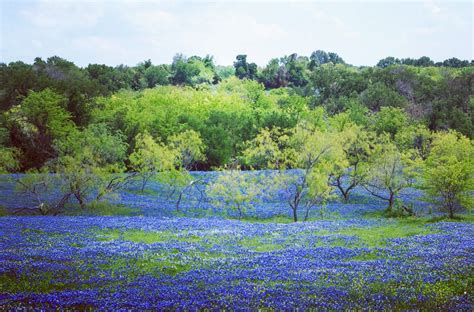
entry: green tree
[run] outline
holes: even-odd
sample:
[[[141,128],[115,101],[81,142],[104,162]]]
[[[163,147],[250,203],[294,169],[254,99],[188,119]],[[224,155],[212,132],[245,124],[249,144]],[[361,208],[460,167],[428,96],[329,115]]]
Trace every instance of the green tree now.
[[[256,78],[257,70],[257,65],[254,63],[247,63],[247,55],[237,55],[236,57],[236,61],[234,62],[235,74],[239,79],[243,79],[245,78],[250,79],[254,79]]]
[[[367,89],[362,92],[360,97],[362,102],[372,111],[378,111],[385,107],[392,107],[403,108],[407,106],[407,102],[405,98],[396,91],[392,90],[384,84],[380,82],[375,82],[377,83],[370,84]]]
[[[422,185],[428,195],[432,196],[431,201],[441,205],[441,208],[448,212],[450,218],[453,218],[455,213],[463,208],[472,208],[474,204],[473,196],[474,186],[474,146],[473,141],[462,135],[454,131],[450,131],[445,133],[441,132],[435,134],[430,153],[424,164],[423,179]]]
[[[407,116],[405,112],[400,108],[386,107],[382,107],[380,111],[374,115],[372,129],[379,135],[386,134],[390,135],[391,139],[395,139],[396,134],[409,125],[409,121]]]
[[[10,172],[15,172],[19,167],[19,161],[20,155],[19,151],[13,148],[7,148],[0,145],[0,174],[4,174]]]
[[[329,184],[339,190],[345,202],[349,199],[350,192],[365,181],[367,173],[368,162],[371,152],[372,135],[360,127],[350,123],[345,123],[342,125],[336,120],[347,114],[341,114],[336,116],[334,123],[339,123],[339,125],[333,125],[339,133],[343,153],[343,157],[340,158],[338,162],[333,163],[333,171],[330,176]]]
[[[169,138],[169,144],[177,153],[178,160],[180,167],[186,170],[189,170],[193,168],[197,162],[205,161],[205,146],[203,142],[199,133],[193,130],[187,130],[181,133],[173,135]]]
[[[10,134],[10,141],[13,146],[21,151],[22,157],[20,163],[20,167],[24,170],[32,168],[40,168],[49,160],[57,157],[57,153],[53,145],[54,141],[60,139],[64,138],[74,129],[74,125],[71,121],[71,116],[66,109],[66,99],[50,89],[46,89],[39,92],[32,91],[20,104],[13,107],[5,113],[6,124]]]
[[[176,159],[177,156],[175,151],[161,143],[155,141],[152,136],[147,133],[137,135],[135,146],[135,150],[129,157],[130,164],[132,169],[140,174],[142,183],[141,186],[141,191],[143,192],[149,180],[154,177],[160,172],[170,171],[175,169]]]
[[[254,205],[261,193],[261,189],[259,188],[259,184],[255,181],[255,177],[250,174],[243,173],[242,171],[233,169],[234,170],[226,170],[220,173],[216,180],[208,185],[205,192],[216,206],[226,209],[235,210],[238,214],[239,221],[249,210],[254,209]]]
[[[48,167],[52,172],[56,172],[56,176],[64,193],[75,197],[82,208],[85,208],[87,201],[92,200],[94,191],[99,194],[94,199],[99,199],[107,193],[112,191],[110,181],[116,181],[115,175],[123,173],[125,168],[124,163],[126,156],[127,145],[124,141],[123,137],[120,133],[112,134],[104,124],[93,124],[82,131],[77,131],[71,132],[66,138],[55,141],[55,148],[59,156],[49,163]]]
[[[386,211],[389,216],[395,213],[394,209],[396,198],[402,190],[413,185],[417,170],[419,167],[419,163],[412,153],[402,153],[387,137],[383,137],[379,143],[374,148],[369,159],[369,165],[366,178],[363,184],[364,188],[372,195],[387,202],[388,205]]]

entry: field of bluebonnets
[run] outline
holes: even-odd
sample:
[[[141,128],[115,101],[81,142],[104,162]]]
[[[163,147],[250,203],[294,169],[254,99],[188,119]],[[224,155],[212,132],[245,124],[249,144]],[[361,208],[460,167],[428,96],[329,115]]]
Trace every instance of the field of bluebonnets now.
[[[110,310],[280,309],[359,310],[442,310],[471,311],[473,307],[474,257],[474,228],[470,214],[457,221],[441,221],[436,209],[420,200],[421,192],[410,189],[400,196],[404,203],[413,207],[420,217],[399,219],[380,218],[385,205],[357,189],[347,204],[337,200],[311,211],[309,222],[291,223],[290,210],[286,203],[268,198],[258,202],[242,221],[216,207],[197,190],[189,193],[182,203],[180,211],[176,212],[174,199],[162,195],[165,187],[155,181],[143,195],[137,186],[131,186],[114,199],[116,210],[102,210],[102,214],[123,214],[119,216],[97,216],[97,210],[81,216],[5,216],[0,218],[0,306],[5,310],[28,308],[48,310],[64,309],[79,310],[105,309]],[[26,207],[31,198],[15,193],[13,182],[4,177],[0,187],[0,202],[8,209]],[[215,173],[192,173],[208,180],[214,178]]]

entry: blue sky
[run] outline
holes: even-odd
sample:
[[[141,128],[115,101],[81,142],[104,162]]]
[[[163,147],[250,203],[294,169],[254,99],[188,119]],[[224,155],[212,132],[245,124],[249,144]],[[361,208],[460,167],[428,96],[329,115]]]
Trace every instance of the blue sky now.
[[[469,60],[473,58],[473,5],[471,1],[458,2],[450,1],[334,1],[330,2],[308,1],[222,1],[218,2],[192,1],[134,1],[130,0],[74,1],[40,0],[36,1],[1,0],[1,12],[0,62],[21,60],[31,64],[36,56],[46,58],[57,54],[82,66],[93,63],[134,65],[146,59],[151,59],[155,64],[171,62],[173,55],[179,52],[188,56],[212,54],[217,64],[231,65],[237,54],[247,54],[249,60],[263,66],[272,58],[295,53],[305,56],[318,49],[336,52],[349,63],[356,65],[373,65],[384,56],[407,57],[418,57],[426,55],[437,61],[452,57]]]

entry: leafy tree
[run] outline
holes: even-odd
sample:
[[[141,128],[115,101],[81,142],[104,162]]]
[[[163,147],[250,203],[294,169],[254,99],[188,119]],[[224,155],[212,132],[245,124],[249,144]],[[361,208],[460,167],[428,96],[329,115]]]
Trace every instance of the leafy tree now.
[[[111,181],[116,181],[115,175],[122,173],[125,168],[124,163],[126,156],[127,145],[124,141],[123,137],[120,133],[116,134],[111,134],[107,127],[102,124],[93,124],[82,131],[77,131],[72,132],[65,138],[54,143],[59,156],[47,165],[52,171],[58,173],[57,177],[64,193],[74,196],[82,208],[85,208],[86,202],[90,199],[93,192],[98,192],[97,200],[111,190]]]
[[[13,147],[17,148],[21,151],[22,157],[20,164],[22,169],[39,168],[48,160],[55,158],[57,154],[52,143],[56,140],[65,138],[75,126],[71,121],[71,116],[66,110],[66,99],[49,89],[38,92],[32,91],[20,104],[11,108],[5,115],[7,127],[10,133],[10,140]]]
[[[310,76],[310,85],[317,97],[317,104],[323,104],[331,98],[337,98],[343,96],[350,97],[361,92],[367,88],[367,81],[357,69],[340,64],[327,63],[316,68]]]
[[[317,50],[313,52],[312,53],[310,57],[309,68],[313,70],[314,68],[319,66],[330,62],[334,64],[345,64],[344,60],[336,53],[332,52],[327,53],[327,52],[321,50]]]
[[[308,61],[306,57],[298,57],[296,53],[286,56],[280,59],[285,68],[286,76],[286,80],[288,81],[288,85],[294,87],[301,87],[307,85],[308,79],[306,70]]]
[[[375,197],[387,201],[388,205],[386,210],[388,215],[393,215],[396,198],[401,191],[413,184],[416,175],[416,171],[419,165],[418,161],[409,153],[403,153],[386,137],[382,137],[380,142],[374,147],[369,159],[369,167],[367,173],[367,177],[363,184],[364,188]]]
[[[249,210],[254,209],[254,205],[257,200],[261,192],[255,179],[252,175],[243,173],[242,171],[233,169],[235,170],[226,170],[219,174],[216,180],[206,188],[206,193],[208,196],[216,206],[226,209],[235,210],[238,214],[239,221]]]
[[[144,76],[147,82],[147,84],[148,88],[152,88],[158,85],[167,85],[169,84],[169,80],[170,74],[168,67],[166,65],[162,65],[156,66],[150,65],[144,72]]]
[[[159,172],[163,172],[173,170],[175,169],[176,159],[176,152],[169,147],[161,143],[155,141],[152,136],[146,133],[138,135],[136,139],[135,150],[129,157],[131,167],[134,171],[139,172],[142,181],[141,190],[143,192],[149,180]]]
[[[373,130],[379,135],[384,133],[389,134],[392,139],[403,129],[408,126],[409,121],[405,113],[402,109],[389,107],[382,107],[382,109],[374,116],[373,121]]]
[[[414,151],[417,155],[423,159],[426,159],[428,156],[432,139],[432,134],[427,127],[421,124],[416,125],[410,125],[400,128],[395,135],[394,142],[401,151],[405,152]]]
[[[239,79],[243,79],[245,78],[250,79],[254,79],[256,78],[257,70],[257,65],[254,63],[247,63],[247,55],[237,55],[236,57],[236,61],[234,62],[235,74]]]
[[[316,205],[323,202],[329,198],[331,194],[331,188],[328,182],[330,175],[334,170],[333,166],[341,161],[342,154],[340,141],[336,133],[323,132],[308,125],[298,125],[292,138],[294,148],[296,152],[296,157],[294,167],[301,170],[301,175],[288,175],[288,181],[284,181],[288,197],[288,201],[293,213],[293,218],[295,222],[298,220],[298,211],[301,203],[305,208],[305,215],[304,220],[307,220],[310,210]]]
[[[397,58],[395,58],[391,56],[385,58],[380,60],[377,64],[376,66],[379,67],[384,68],[389,67],[393,65],[401,64],[401,61]]]
[[[288,83],[286,79],[286,69],[280,65],[280,63],[278,59],[275,58],[270,60],[266,67],[259,73],[259,81],[262,82],[267,89],[283,87],[286,87]]]
[[[204,155],[205,146],[201,138],[199,133],[193,130],[187,130],[183,132],[169,137],[169,143],[172,148],[178,153],[178,159],[180,166],[187,170],[192,169],[196,162],[203,161],[205,160],[205,153]]]
[[[280,170],[270,176],[266,183],[271,193],[278,192],[288,203],[292,211],[293,219],[297,223],[300,205],[304,206],[304,220],[308,219],[310,210],[318,204],[322,204],[330,198],[332,193],[332,188],[328,183],[329,176],[334,170],[334,164],[340,162],[342,152],[337,135],[333,133],[323,132],[308,125],[300,124],[293,132],[290,138],[284,133],[277,131],[270,132],[265,130],[252,142],[246,152],[246,158],[258,162],[268,162],[267,168],[275,168]],[[285,168],[297,168],[296,171],[288,172]]]
[[[19,167],[19,161],[20,155],[19,151],[13,148],[7,148],[0,145],[0,174],[2,174],[10,172],[15,172]]]
[[[339,190],[345,202],[349,199],[350,192],[356,187],[360,185],[365,181],[367,173],[368,162],[371,152],[371,147],[372,135],[360,127],[348,122],[341,123],[340,119],[347,114],[339,114],[333,122],[333,127],[337,129],[340,138],[344,157],[340,158],[338,162],[333,163],[333,171],[330,176],[329,184]],[[334,123],[340,123],[335,126]]]
[[[389,88],[384,84],[380,82],[368,85],[368,88],[361,93],[361,102],[365,104],[370,110],[375,111],[380,111],[384,107],[391,107],[402,108],[408,105],[406,99],[397,92]]]
[[[453,218],[455,213],[463,208],[472,208],[474,203],[473,197],[474,185],[474,146],[473,141],[462,135],[454,131],[450,131],[445,133],[441,132],[435,134],[430,153],[424,164],[423,179],[422,185],[428,195],[432,196],[432,201],[441,205],[441,208],[448,212],[450,218]]]
[[[262,129],[256,137],[250,141],[246,142],[246,148],[243,152],[243,159],[245,164],[253,168],[258,168],[262,169],[267,168],[280,170],[289,167],[293,162],[295,157],[294,152],[290,147],[290,140],[291,132],[276,127],[271,129],[266,128]]]
[[[235,76],[235,70],[233,66],[216,66],[215,69],[216,74],[218,78],[216,79],[219,81],[221,81],[229,78],[233,76]]]

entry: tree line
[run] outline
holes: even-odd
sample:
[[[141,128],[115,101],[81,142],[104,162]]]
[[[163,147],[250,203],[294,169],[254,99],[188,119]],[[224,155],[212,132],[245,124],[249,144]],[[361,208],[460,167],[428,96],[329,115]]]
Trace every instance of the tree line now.
[[[238,55],[233,67],[216,66],[210,56],[203,57],[176,55],[171,65],[153,65],[149,60],[132,67],[121,66],[113,67],[93,64],[81,69],[65,59],[52,57],[44,61],[38,57],[32,66],[21,62],[0,65],[1,90],[0,99],[0,172],[28,172],[31,181],[41,178],[41,183],[23,183],[26,192],[35,192],[39,203],[43,203],[38,188],[50,188],[59,182],[43,181],[44,176],[61,180],[65,195],[54,206],[59,206],[74,197],[83,207],[94,192],[96,200],[106,197],[136,179],[140,179],[144,190],[148,180],[161,175],[166,183],[174,180],[178,195],[199,184],[190,177],[189,171],[225,168],[258,169],[271,168],[280,173],[288,169],[303,170],[295,175],[279,175],[272,177],[273,181],[285,180],[283,185],[290,186],[286,200],[295,212],[303,205],[308,209],[324,201],[338,189],[344,199],[355,186],[363,186],[374,196],[386,200],[390,209],[395,206],[397,194],[430,168],[448,168],[444,175],[453,174],[450,165],[463,164],[458,180],[469,185],[443,192],[450,207],[465,207],[466,189],[472,188],[472,164],[465,156],[472,156],[473,116],[473,86],[474,68],[470,63],[450,61],[445,64],[433,64],[422,58],[417,61],[385,61],[374,67],[355,67],[347,64],[335,53],[316,51],[308,58],[295,54],[272,60],[263,69],[248,61],[245,55]],[[446,140],[449,150],[443,150],[439,140]],[[212,193],[222,196],[218,186]],[[388,174],[396,174],[391,181],[386,179]],[[433,192],[441,196],[438,185]],[[233,179],[243,181],[232,172]],[[246,205],[239,205],[241,212]]]

